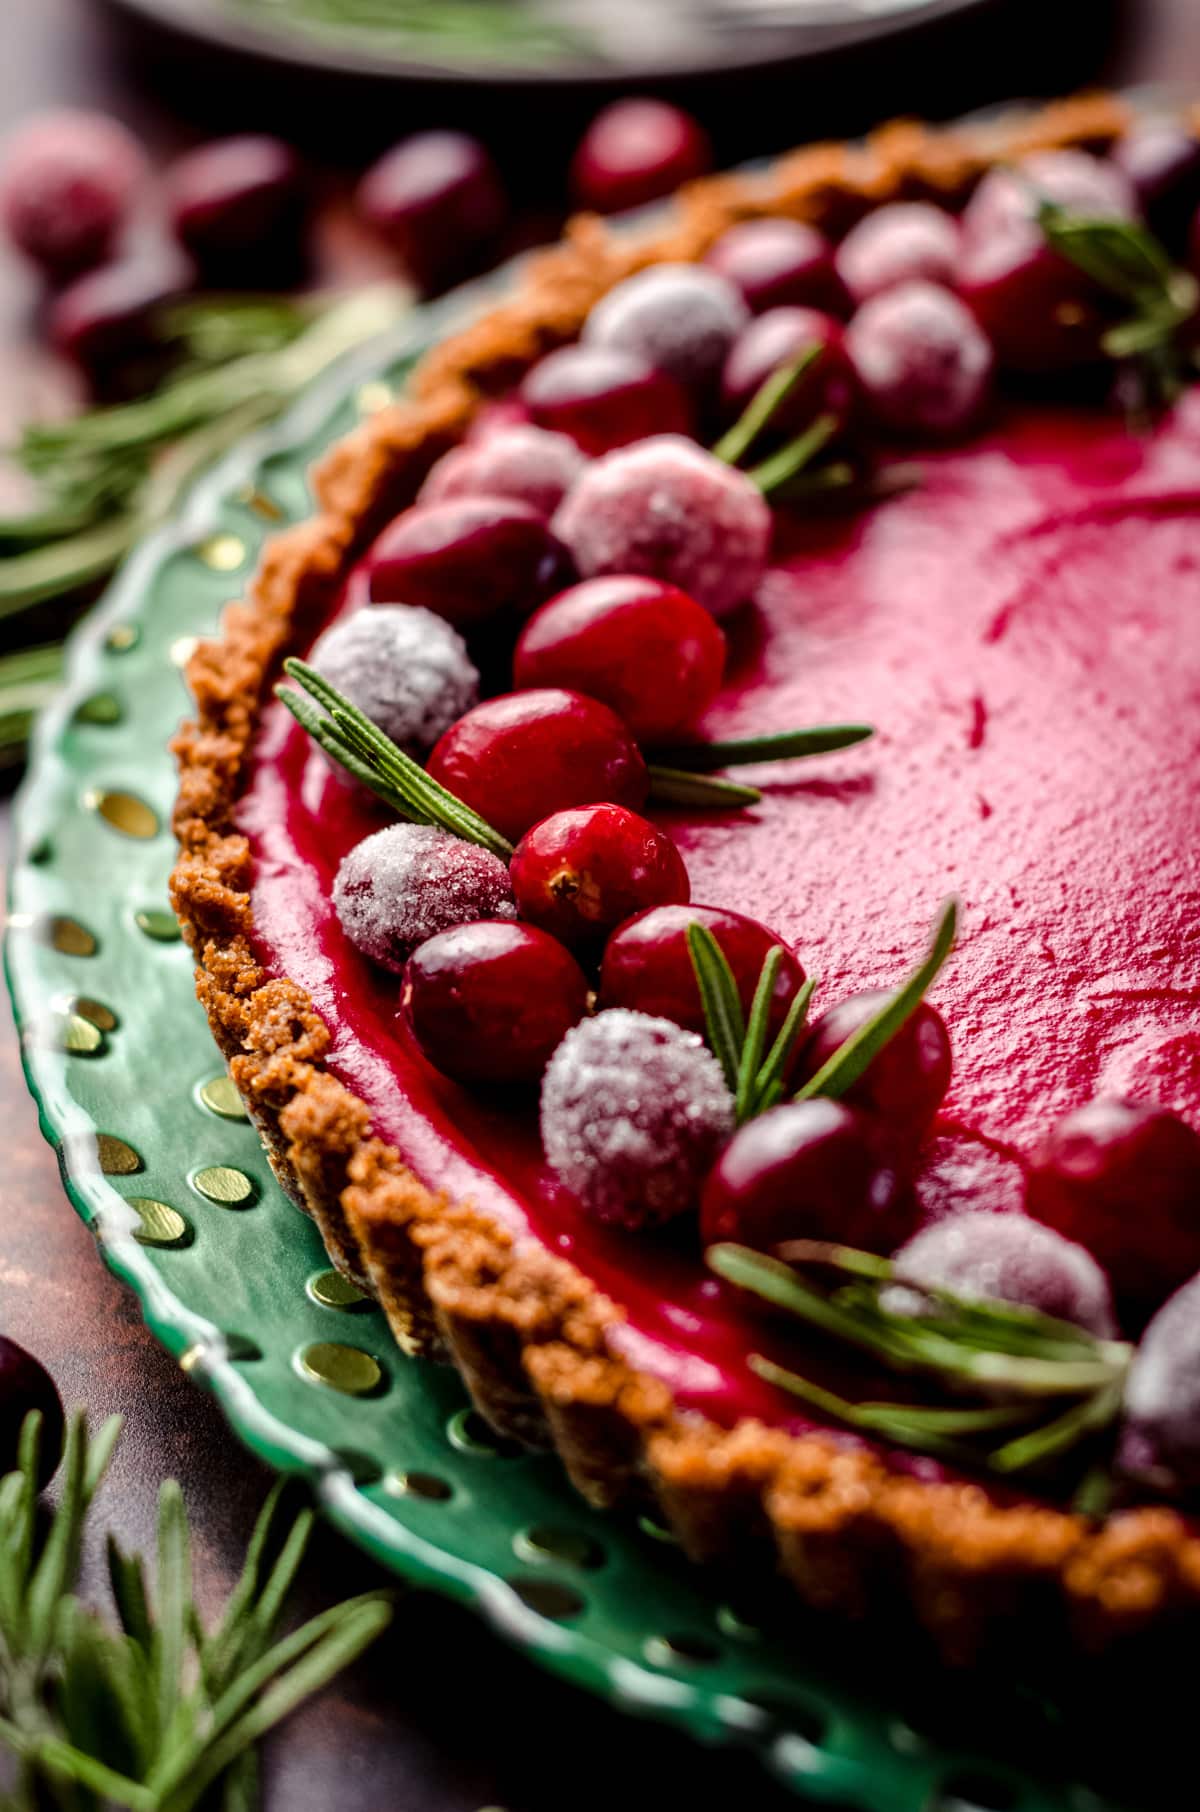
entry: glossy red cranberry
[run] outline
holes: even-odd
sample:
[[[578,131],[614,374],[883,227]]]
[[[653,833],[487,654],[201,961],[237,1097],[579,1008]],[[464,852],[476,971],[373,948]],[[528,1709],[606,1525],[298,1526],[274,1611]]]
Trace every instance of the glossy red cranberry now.
[[[848,311],[849,299],[835,268],[833,245],[815,227],[791,220],[771,218],[741,222],[727,230],[711,247],[704,260],[737,288],[755,315],[782,306],[800,306],[840,314]]]
[[[1118,1296],[1152,1307],[1200,1269],[1200,1136],[1175,1115],[1149,1104],[1101,1097],[1059,1122],[1034,1157],[1026,1198],[1029,1213],[1090,1250],[1107,1272]]]
[[[599,995],[601,1007],[623,1007],[669,1019],[689,1030],[704,1034],[706,1021],[687,940],[688,927],[697,922],[710,929],[733,971],[744,1010],[750,1009],[764,962],[771,948],[779,947],[785,953],[778,969],[770,1020],[771,1033],[777,1031],[806,976],[800,963],[779,937],[759,922],[734,910],[690,904],[658,907],[630,919],[613,934],[604,952]]]
[[[247,134],[205,144],[179,158],[167,171],[165,185],[169,220],[176,237],[208,277],[244,284],[282,265],[288,273],[295,264],[305,209],[302,168],[295,152],[286,143],[268,135]]]
[[[570,166],[570,185],[576,205],[607,214],[639,206],[671,194],[679,185],[706,173],[711,167],[711,150],[706,133],[692,117],[670,104],[649,98],[631,98],[612,103],[596,117],[582,139]]]
[[[597,455],[660,432],[691,434],[694,424],[692,407],[684,388],[675,380],[635,354],[603,346],[570,345],[549,353],[527,375],[519,392],[532,420],[540,426],[569,436],[588,454]]]
[[[943,1018],[933,1005],[923,1001],[898,1034],[878,1053],[861,1076],[840,1098],[871,1116],[887,1149],[907,1159],[913,1155],[936,1117],[949,1085],[952,1069],[950,1040]],[[825,1012],[814,1025],[800,1055],[796,1078],[801,1081],[815,1075],[855,1031],[875,1016],[890,998],[886,991],[871,991],[850,997]]]
[[[846,351],[843,325],[831,316],[810,308],[782,307],[765,312],[750,323],[734,343],[725,364],[722,381],[722,396],[725,418],[732,420],[738,416],[769,377],[813,346],[818,349],[819,358],[802,377],[775,416],[772,427],[778,435],[798,434],[818,416],[829,412],[845,424],[852,417],[857,397],[857,381]]]
[[[463,925],[429,938],[409,959],[401,992],[405,1014],[424,1055],[440,1071],[462,1082],[525,1083],[536,1081],[566,1033],[587,1011],[588,983],[579,965],[559,941],[529,925],[488,921]]]
[[[781,1105],[743,1126],[728,1144],[709,1177],[702,1199],[701,1234],[705,1246],[728,1240],[769,1251],[790,1240],[829,1241],[876,1252],[889,1252],[910,1230],[913,1209],[895,1171],[877,1150],[870,1120],[840,1102],[823,1099]]]
[[[1112,154],[1112,162],[1132,188],[1140,212],[1153,232],[1177,255],[1186,247],[1188,230],[1200,202],[1200,140],[1182,124],[1164,117],[1135,127],[1118,142]]]
[[[485,147],[472,137],[457,132],[435,131],[416,134],[397,145],[370,169],[358,189],[357,203],[361,216],[397,250],[414,279],[424,289],[436,288],[480,262],[507,222],[508,206],[501,179]]]
[[[513,890],[521,917],[574,948],[592,947],[633,914],[657,906],[688,901],[691,887],[683,860],[671,837],[643,817],[623,807],[604,803],[581,806],[555,813],[527,832],[516,849],[510,868]]]
[[[692,730],[717,693],[724,673],[726,638],[707,610],[675,586],[631,574],[585,580],[543,605],[526,624],[516,645],[513,670],[515,687],[564,686],[602,700],[621,717],[639,744],[665,743]]]
[[[146,162],[136,141],[119,122],[101,114],[63,110],[38,116],[25,123],[7,140],[0,163],[0,218],[11,241],[55,281],[95,266],[110,255],[146,176]]]
[[[57,351],[80,367],[98,389],[108,388],[132,362],[160,351],[154,332],[154,318],[165,305],[179,298],[190,285],[191,273],[178,261],[140,256],[100,267],[75,281],[57,297],[49,318],[50,340]]]
[[[627,729],[607,706],[573,691],[540,688],[491,698],[471,710],[436,743],[427,771],[514,842],[544,818],[569,807],[603,801],[639,809],[649,789],[645,763]]]
[[[419,506],[403,513],[380,535],[369,556],[368,592],[373,602],[420,604],[458,626],[474,626],[508,607],[528,612],[562,584],[571,572],[562,548],[538,510],[510,499],[472,496]]]
[[[855,306],[905,281],[922,280],[948,285],[954,284],[961,232],[957,221],[944,210],[926,202],[900,202],[874,209],[852,228],[837,250],[837,270]]]
[[[16,1468],[22,1428],[27,1414],[40,1410],[42,1421],[39,1451],[38,1482],[43,1486],[48,1483],[57,1467],[63,1444],[64,1416],[60,1397],[52,1378],[40,1362],[13,1340],[0,1335],[0,1478]]]
[[[846,344],[867,408],[879,426],[896,435],[950,440],[967,432],[980,417],[990,396],[994,363],[992,347],[971,311],[954,295],[936,284],[915,281],[887,290],[862,306],[847,328]]]

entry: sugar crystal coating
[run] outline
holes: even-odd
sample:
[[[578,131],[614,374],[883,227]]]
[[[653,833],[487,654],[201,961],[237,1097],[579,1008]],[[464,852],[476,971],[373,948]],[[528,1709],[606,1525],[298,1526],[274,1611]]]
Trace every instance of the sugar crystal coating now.
[[[642,271],[617,285],[593,307],[583,330],[583,341],[634,353],[696,393],[715,385],[733,340],[750,319],[749,310],[736,288],[716,271],[701,266],[661,263]]]
[[[443,733],[478,701],[479,676],[461,636],[448,622],[423,607],[378,605],[361,608],[328,629],[313,647],[309,663],[407,753],[415,757],[426,755]]]
[[[974,1211],[952,1216],[920,1231],[894,1255],[894,1273],[899,1282],[944,1289],[970,1300],[992,1300],[1025,1306],[1080,1326],[1100,1338],[1111,1338],[1117,1329],[1106,1274],[1087,1250],[1021,1214]],[[909,1311],[915,1306],[909,1292],[893,1292],[890,1306]]]
[[[1193,1492],[1200,1484],[1200,1277],[1195,1277],[1176,1292],[1150,1321],[1135,1355],[1127,1380],[1124,1402],[1124,1425],[1119,1448],[1119,1462],[1122,1470],[1163,1492]]]
[[[453,448],[436,463],[425,480],[417,501],[424,503],[462,496],[500,496],[526,503],[549,518],[586,465],[585,455],[568,436],[529,425],[515,425],[498,429],[481,440]]]
[[[517,915],[505,863],[489,852],[436,827],[401,823],[371,834],[350,850],[340,865],[334,882],[333,903],[344,932],[361,952],[390,970],[401,971],[412,952],[434,934],[477,920],[515,920]]]
[[[567,1033],[547,1068],[541,1096],[541,1130],[547,1161],[561,1182],[595,1219],[632,1228],[662,1223],[694,1205],[704,1177],[734,1126],[733,1101],[718,1063],[698,1036],[670,1022],[626,1009],[610,1009],[580,1023]]]

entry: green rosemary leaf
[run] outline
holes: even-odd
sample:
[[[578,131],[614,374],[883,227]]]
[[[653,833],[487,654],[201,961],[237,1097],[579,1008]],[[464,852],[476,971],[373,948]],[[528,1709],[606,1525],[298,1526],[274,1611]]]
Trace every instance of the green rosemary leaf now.
[[[318,709],[306,698],[287,687],[280,685],[275,688],[275,696],[327,754],[400,816],[410,817],[405,800],[383,778],[377,769],[360,758],[336,731],[330,719],[323,717]]]
[[[720,1063],[730,1090],[736,1095],[741,1055],[746,1035],[746,1030],[736,982],[727,960],[717,941],[709,929],[696,921],[687,928],[687,943],[704,1010],[710,1047]]]
[[[952,898],[944,908],[936,929],[929,953],[905,984],[893,995],[873,1018],[863,1024],[797,1092],[796,1100],[822,1096],[840,1097],[864,1072],[872,1060],[902,1028],[918,1007],[953,947],[957,925],[957,904]]]
[[[255,1603],[250,1621],[261,1653],[261,1647],[271,1636],[278,1622],[308,1546],[315,1520],[313,1512],[307,1508],[298,1514]]]
[[[711,776],[653,763],[648,766],[650,781],[650,798],[660,804],[705,809],[734,809],[758,803],[762,797],[761,791],[753,787]]]
[[[726,1242],[712,1246],[704,1253],[707,1264],[718,1276],[797,1316],[801,1320],[872,1356],[892,1360],[905,1356],[895,1342],[864,1325],[861,1319],[803,1281],[789,1266],[743,1246]]]
[[[96,583],[105,578],[138,538],[141,520],[134,514],[125,514],[69,538],[32,551],[0,560],[0,619],[22,612],[34,605]]]
[[[126,1555],[110,1533],[106,1545],[109,1580],[113,1598],[122,1627],[128,1635],[148,1650],[152,1639],[152,1626],[143,1564],[139,1556]]]
[[[808,757],[844,749],[867,740],[875,734],[874,728],[864,723],[813,727],[755,737],[678,745],[654,752],[669,766],[680,770],[704,772],[714,769]]]
[[[776,982],[783,955],[781,947],[777,945],[770,949],[763,963],[752,1004],[738,1066],[735,1096],[736,1121],[739,1126],[752,1116]]]
[[[193,1599],[189,1534],[179,1485],[167,1480],[160,1488],[157,1539],[157,1570],[151,1656],[160,1731],[169,1727],[178,1696],[188,1638],[187,1613]]]
[[[784,1078],[796,1045],[806,1025],[809,1006],[817,985],[817,978],[809,977],[793,999],[771,1049],[752,1080],[747,1105],[746,1118],[756,1117],[781,1098],[784,1091]]]
[[[22,1752],[27,1759],[35,1762],[53,1777],[74,1782],[101,1796],[103,1801],[125,1808],[130,1812],[158,1812],[157,1802],[147,1789],[58,1738],[43,1736],[25,1744]]]
[[[872,1253],[830,1242],[811,1240],[796,1240],[783,1243],[776,1250],[777,1257],[793,1265],[808,1263],[821,1265],[838,1270],[857,1278],[865,1278],[878,1282],[891,1282],[895,1276],[892,1261]]]
[[[1071,1502],[1071,1508],[1074,1514],[1098,1522],[1102,1521],[1110,1514],[1115,1494],[1115,1480],[1109,1467],[1099,1463],[1089,1468],[1073,1495]]]
[[[711,450],[714,457],[731,465],[738,465],[753,444],[771,423],[778,411],[822,355],[822,348],[815,342],[802,350],[793,361],[771,374],[756,391],[740,417]]]
[[[815,458],[833,438],[841,426],[840,418],[831,414],[826,414],[817,418],[810,427],[769,458],[748,470],[746,474],[765,496],[769,497],[779,492],[810,466]]]
[[[864,1419],[859,1406],[814,1384],[793,1371],[778,1365],[759,1354],[750,1354],[747,1364],[756,1375],[797,1397],[829,1419],[877,1436],[884,1435],[895,1445],[910,1448],[960,1467],[968,1467],[979,1462],[979,1454],[971,1447],[928,1429],[918,1430],[898,1419],[886,1431],[870,1419]]]
[[[256,1520],[241,1574],[227,1602],[221,1622],[211,1636],[202,1635],[198,1645],[201,1666],[211,1696],[224,1690],[245,1648],[256,1619],[262,1570],[277,1518],[285,1482],[280,1478],[272,1488]]]
[[[987,1456],[992,1470],[1005,1474],[1029,1470],[1039,1466],[1069,1450],[1086,1437],[1109,1426],[1120,1413],[1124,1383],[1123,1379],[1110,1382],[1048,1424],[1008,1443]]]

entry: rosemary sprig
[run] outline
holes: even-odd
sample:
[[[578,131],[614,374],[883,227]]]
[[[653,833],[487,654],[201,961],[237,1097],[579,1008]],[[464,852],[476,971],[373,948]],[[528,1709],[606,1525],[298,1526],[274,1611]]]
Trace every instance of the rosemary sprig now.
[[[823,355],[823,348],[814,341],[764,380],[734,424],[711,448],[713,457],[739,468],[768,429],[772,427],[789,398]],[[851,482],[853,475],[844,463],[813,473],[808,468],[839,431],[843,423],[835,413],[824,413],[769,457],[745,469],[746,475],[768,498],[786,493],[803,474],[807,483],[819,482],[836,487]]]
[[[762,462],[748,469],[746,474],[767,498],[781,494],[803,474],[807,473],[816,457],[836,435],[841,425],[839,418],[832,414],[822,414],[806,430]]]
[[[761,791],[751,786],[683,768],[650,763],[648,769],[650,780],[650,798],[660,804],[703,809],[739,809],[759,802],[762,797]]]
[[[709,1045],[718,1059],[735,1099],[736,1120],[739,1125],[765,1111],[782,1097],[784,1075],[804,1025],[816,982],[811,977],[797,992],[768,1054],[764,1053],[774,992],[783,952],[778,944],[768,952],[759,976],[748,1020],[744,1015],[736,980],[725,955],[711,930],[697,921],[688,927],[687,944],[704,1011]]]
[[[20,760],[35,716],[54,696],[61,678],[63,662],[60,645],[51,644],[14,652],[0,657],[0,768]]]
[[[803,349],[794,359],[771,374],[754,394],[738,419],[711,449],[713,457],[731,465],[739,465],[752,446],[769,426],[804,377],[821,357],[821,347],[814,342]]]
[[[655,754],[669,767],[696,772],[791,759],[801,759],[854,746],[875,735],[873,726],[861,724],[815,726],[754,737],[682,744],[656,750]]]
[[[561,23],[521,0],[440,0],[433,6],[426,0],[230,0],[247,12],[302,31],[325,34],[334,31],[412,44],[417,50],[467,56],[473,61],[522,61],[578,53],[594,58],[600,53],[592,38],[571,24]]]

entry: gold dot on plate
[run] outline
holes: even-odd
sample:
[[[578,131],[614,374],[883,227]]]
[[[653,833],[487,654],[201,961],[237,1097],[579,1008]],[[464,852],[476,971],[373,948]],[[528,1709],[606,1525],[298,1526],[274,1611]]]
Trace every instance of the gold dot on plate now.
[[[234,572],[242,566],[247,556],[246,545],[239,536],[227,532],[215,533],[197,545],[194,551],[199,559],[213,571],[224,573]]]
[[[143,909],[135,912],[135,924],[147,937],[160,942],[178,942],[182,935],[180,927],[173,913],[164,909]]]
[[[97,693],[82,701],[76,708],[73,714],[73,720],[78,724],[85,724],[99,726],[110,726],[120,722],[123,714],[119,699],[113,693]]]
[[[119,623],[112,626],[105,636],[105,647],[112,652],[126,652],[137,646],[141,636],[140,628],[136,624],[128,623]]]
[[[104,1042],[102,1030],[78,1013],[65,1013],[56,1016],[53,1022],[53,1041],[56,1047],[71,1055],[93,1055],[99,1052]]]
[[[347,1309],[368,1300],[366,1293],[356,1284],[335,1269],[329,1269],[309,1279],[306,1288],[311,1299],[321,1306],[336,1309]]]
[[[127,1198],[129,1206],[138,1214],[139,1224],[134,1230],[134,1238],[141,1244],[160,1247],[175,1246],[185,1241],[190,1235],[189,1225],[180,1212],[167,1204],[153,1198],[135,1197]]]
[[[93,957],[98,949],[98,942],[94,934],[77,921],[69,917],[55,915],[38,922],[37,929],[40,941],[48,944],[59,953],[82,957]]]
[[[368,1394],[378,1387],[383,1377],[382,1368],[374,1357],[360,1349],[338,1343],[318,1342],[305,1347],[298,1355],[297,1362],[301,1375],[344,1393],[356,1396]]]
[[[417,1497],[430,1502],[446,1502],[453,1496],[453,1486],[435,1474],[419,1471],[393,1471],[387,1472],[384,1479],[384,1487],[390,1495]]]
[[[96,1136],[97,1156],[102,1173],[108,1176],[134,1174],[142,1169],[142,1161],[137,1151],[125,1141],[111,1134],[101,1133]]]
[[[601,1545],[582,1531],[546,1525],[538,1525],[518,1534],[514,1539],[514,1549],[520,1558],[527,1560],[560,1562],[565,1565],[587,1569],[595,1568],[602,1563],[604,1556]]]
[[[209,1201],[222,1206],[231,1207],[243,1206],[253,1201],[254,1187],[251,1179],[238,1169],[227,1166],[210,1166],[196,1173],[193,1179],[194,1188]]]
[[[177,668],[182,669],[186,667],[200,643],[201,637],[194,635],[178,637],[170,646],[169,655],[172,662]]]
[[[116,1013],[102,1002],[86,997],[67,995],[56,1000],[55,1005],[61,1013],[77,1015],[102,1032],[116,1031],[119,1022]]]
[[[571,1587],[552,1579],[515,1577],[508,1580],[508,1584],[526,1606],[544,1617],[558,1619],[577,1615],[584,1607],[584,1598]]]
[[[219,1117],[230,1120],[244,1120],[248,1117],[245,1106],[235,1084],[228,1075],[220,1075],[206,1082],[199,1090],[199,1098],[202,1104]]]
[[[356,393],[355,401],[360,414],[367,416],[377,413],[390,406],[394,399],[394,393],[391,386],[383,380],[371,380],[361,385]]]
[[[158,816],[150,806],[132,794],[105,789],[90,789],[84,796],[84,807],[95,812],[119,833],[134,839],[144,840],[154,837],[160,829]]]

